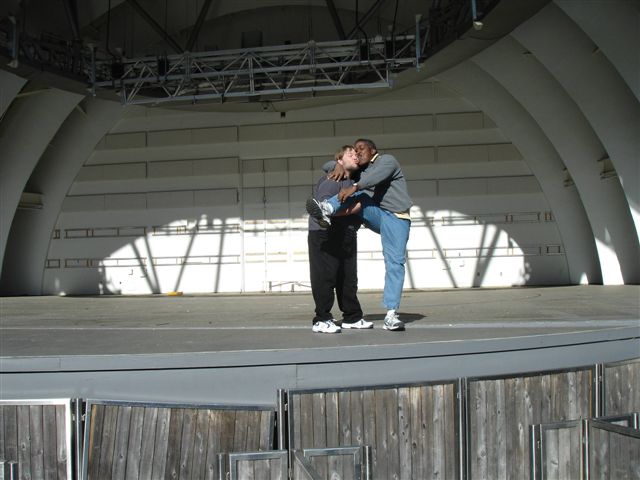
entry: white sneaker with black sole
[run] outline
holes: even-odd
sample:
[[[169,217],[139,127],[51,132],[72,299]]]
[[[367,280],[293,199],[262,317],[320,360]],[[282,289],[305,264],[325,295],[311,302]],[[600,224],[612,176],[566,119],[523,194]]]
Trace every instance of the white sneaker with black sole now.
[[[333,213],[329,211],[330,209],[324,201],[322,202],[317,201],[315,198],[312,197],[307,199],[306,204],[306,210],[310,216],[314,218],[322,228],[326,228],[330,227],[331,223],[330,214]]]
[[[400,331],[406,329],[404,324],[400,319],[399,321],[398,315],[395,313],[391,315],[386,315],[384,320],[383,329],[391,331]]]
[[[332,320],[322,321],[315,321],[312,327],[312,331],[316,333],[341,333],[341,327],[337,326],[332,318]]]
[[[355,322],[347,322],[343,321],[341,325],[342,329],[369,329],[373,328],[373,323],[365,320],[361,319]]]

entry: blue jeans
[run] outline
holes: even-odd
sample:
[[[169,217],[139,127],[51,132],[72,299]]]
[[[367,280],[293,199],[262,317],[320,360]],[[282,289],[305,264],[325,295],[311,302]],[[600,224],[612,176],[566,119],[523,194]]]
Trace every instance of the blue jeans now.
[[[398,218],[395,214],[382,208],[368,195],[362,192],[358,192],[347,199],[341,205],[336,195],[326,200],[334,207],[334,214],[358,202],[362,203],[362,209],[360,213],[366,226],[381,236],[381,240],[385,265],[385,280],[382,304],[387,309],[399,309],[405,274],[406,250],[411,224],[410,220]]]

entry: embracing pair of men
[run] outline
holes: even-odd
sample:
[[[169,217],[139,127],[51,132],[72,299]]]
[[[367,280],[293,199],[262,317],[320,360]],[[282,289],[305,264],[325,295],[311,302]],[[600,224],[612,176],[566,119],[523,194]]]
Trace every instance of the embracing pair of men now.
[[[385,265],[385,279],[382,303],[387,310],[382,328],[392,331],[404,330],[404,325],[398,315],[405,274],[406,252],[411,222],[409,213],[412,203],[408,193],[406,180],[398,162],[392,155],[379,153],[374,142],[368,139],[358,139],[353,146],[348,145],[341,148],[333,161],[326,163],[323,170],[332,172],[319,180],[314,190],[314,196],[307,200],[306,208],[310,216],[308,241],[309,247],[310,275],[315,308],[312,331],[323,333],[338,333],[342,329],[367,329],[373,327],[373,323],[363,319],[363,313],[357,297],[357,231],[361,224],[380,235]],[[334,299],[334,290],[343,317],[341,327],[336,324],[331,312]]]

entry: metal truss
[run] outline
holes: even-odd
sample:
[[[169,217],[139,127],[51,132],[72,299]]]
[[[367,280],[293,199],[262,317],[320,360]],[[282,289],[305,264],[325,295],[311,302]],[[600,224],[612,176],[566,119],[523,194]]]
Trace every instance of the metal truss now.
[[[120,94],[123,104],[157,104],[172,102],[228,101],[241,98],[260,101],[280,100],[312,95],[321,92],[391,87],[392,83],[391,74],[412,67],[419,68],[421,47],[418,35],[406,35],[385,39],[379,36],[369,40],[349,40],[326,42],[309,41],[303,44],[196,53],[187,52],[171,56],[124,59],[120,62],[105,61],[93,62],[92,89],[114,89]]]

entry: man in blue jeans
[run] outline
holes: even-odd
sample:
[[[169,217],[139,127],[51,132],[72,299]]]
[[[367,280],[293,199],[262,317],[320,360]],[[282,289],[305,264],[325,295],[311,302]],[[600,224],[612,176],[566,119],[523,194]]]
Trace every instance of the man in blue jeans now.
[[[411,221],[409,212],[412,204],[408,191],[405,177],[399,164],[393,155],[379,154],[373,141],[366,139],[358,139],[355,144],[361,174],[359,180],[352,185],[341,189],[338,194],[321,202],[311,198],[307,201],[307,211],[321,225],[326,227],[330,225],[332,216],[347,208],[351,207],[356,203],[360,203],[363,221],[368,228],[381,235],[381,239],[385,264],[385,280],[382,303],[387,310],[383,328],[390,331],[404,330],[404,324],[399,318],[397,313],[400,303],[405,275],[406,247],[409,237]],[[344,175],[341,168],[337,166],[330,178],[340,178]]]

